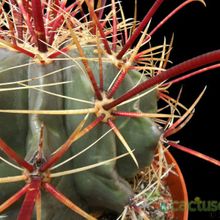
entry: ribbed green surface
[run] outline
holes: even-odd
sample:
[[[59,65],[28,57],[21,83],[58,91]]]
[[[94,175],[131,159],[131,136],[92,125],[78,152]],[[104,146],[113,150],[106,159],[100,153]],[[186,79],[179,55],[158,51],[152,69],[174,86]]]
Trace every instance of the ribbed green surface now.
[[[82,62],[78,59],[79,55],[76,50],[72,50],[67,54],[73,58],[67,61],[57,61],[47,65],[32,64],[19,68],[11,69],[0,73],[0,83],[8,82],[39,77],[51,72],[56,71],[56,73],[49,76],[28,82],[28,85],[44,85],[50,83],[66,81],[72,81],[64,85],[59,85],[34,89],[5,92],[1,92],[0,97],[0,109],[26,109],[47,110],[76,109],[91,108],[95,106],[87,103],[79,102],[50,95],[42,92],[42,89],[58,94],[94,102],[94,93]],[[71,176],[59,178],[58,182],[52,183],[62,192],[73,201],[86,209],[90,209],[96,207],[103,209],[109,209],[120,212],[127,203],[134,193],[126,180],[134,177],[138,170],[130,155],[122,159],[94,169],[75,174]],[[39,143],[40,125],[44,122],[44,152],[46,158],[56,149],[65,142],[67,138],[75,129],[84,116],[44,116],[0,113],[0,137],[21,155],[29,161],[36,151]],[[151,119],[143,118],[138,118],[117,117],[114,122],[129,145],[138,161],[140,168],[150,164],[161,133],[158,127]],[[113,131],[111,131],[91,148],[58,170],[63,170],[72,169],[96,163],[113,158],[126,152],[125,148],[117,138]],[[117,108],[117,110],[135,112],[139,111],[146,112],[157,112],[157,96],[156,91],[152,91],[147,95],[134,101]],[[65,159],[81,151],[98,139],[110,129],[106,123],[103,122],[72,145],[71,150],[65,155]],[[64,214],[68,216],[68,219],[77,219],[72,212],[66,209],[52,198],[44,194],[43,205],[43,219],[58,219],[56,212],[61,216]],[[23,55],[10,52],[6,57],[5,52],[2,48],[1,51],[0,71],[18,65],[26,64],[30,61]],[[132,88],[140,81],[146,80],[139,72],[130,70],[114,97],[117,97]],[[96,48],[91,45],[83,48],[86,57],[89,58],[89,64],[98,83],[99,83],[99,65],[97,57]],[[118,72],[118,69],[107,60],[103,58],[103,66],[104,88],[106,91]],[[0,202],[2,202],[20,188],[20,185],[11,183],[10,186],[1,184],[0,187]],[[9,167],[0,161],[0,170],[1,176],[7,176],[14,175],[14,169]],[[85,126],[90,123],[96,118],[96,114],[91,114],[88,119]],[[12,86],[22,86],[16,84]],[[66,70],[58,70],[64,68]]]

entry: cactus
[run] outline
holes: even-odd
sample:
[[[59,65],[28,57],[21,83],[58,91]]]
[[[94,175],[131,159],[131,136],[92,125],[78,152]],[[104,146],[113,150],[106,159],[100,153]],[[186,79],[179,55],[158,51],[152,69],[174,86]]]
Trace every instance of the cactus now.
[[[181,118],[172,113],[177,110],[171,108],[171,114],[158,113],[158,99],[166,100],[170,99],[163,91],[169,83],[174,83],[171,78],[176,77],[178,82],[184,79],[180,75],[205,65],[209,67],[198,71],[202,72],[214,67],[210,65],[220,60],[220,51],[217,50],[191,59],[165,70],[169,57],[164,54],[172,47],[164,41],[163,45],[140,50],[148,42],[160,26],[179,10],[192,1],[185,1],[150,32],[148,25],[152,17],[158,10],[164,0],[157,0],[137,27],[124,19],[120,3],[112,0],[109,14],[104,16],[106,1],[78,0],[68,4],[64,1],[1,1],[1,5],[0,66],[0,149],[2,150],[0,166],[1,173],[0,184],[0,212],[5,212],[9,219],[30,219],[36,206],[36,219],[58,219],[65,214],[65,219],[96,219],[90,214],[98,210],[110,210],[120,214],[133,197],[134,193],[129,183],[141,169],[151,164],[158,144],[164,143],[196,155],[197,153],[166,139],[177,131],[190,117],[203,92]],[[156,118],[164,118],[162,124],[167,123],[177,118],[175,122],[163,128]],[[200,154],[202,158],[219,165],[219,161]],[[116,8],[120,9],[122,19],[117,17]],[[139,37],[138,43],[132,50],[131,47]],[[25,197],[23,203],[18,201],[23,196]],[[11,162],[4,160],[6,154]],[[134,32],[128,36],[129,30]],[[109,19],[111,24],[109,29]]]

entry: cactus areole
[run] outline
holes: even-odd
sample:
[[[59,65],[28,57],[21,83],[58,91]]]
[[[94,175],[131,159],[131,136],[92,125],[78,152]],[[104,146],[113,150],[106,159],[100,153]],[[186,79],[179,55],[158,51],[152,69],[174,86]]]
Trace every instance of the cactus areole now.
[[[119,3],[112,0],[111,12],[104,16],[105,6],[105,1],[99,1],[77,0],[68,4],[64,1],[42,1],[38,0],[26,1],[1,1],[0,64],[0,150],[0,173],[0,213],[5,213],[9,219],[31,219],[34,207],[36,208],[36,219],[61,219],[65,214],[65,219],[96,219],[88,213],[110,210],[119,214],[133,197],[134,193],[129,183],[140,170],[151,164],[155,150],[163,136],[164,131],[156,121],[158,109],[157,104],[161,94],[159,88],[163,82],[173,77],[204,65],[208,65],[220,60],[220,51],[216,51],[197,57],[173,67],[165,71],[164,57],[152,59],[160,62],[159,66],[149,60],[147,54],[152,56],[154,49],[139,51],[142,45],[146,44],[155,31],[148,33],[148,29],[144,29],[163,1],[157,0],[138,27],[131,27],[129,22],[116,16],[116,8],[120,10],[123,18]],[[132,45],[139,36],[140,40],[132,50]],[[112,24],[111,28],[107,27],[109,19]],[[24,201],[18,200],[25,194]],[[5,162],[5,158],[9,158],[10,162]],[[19,182],[5,184],[7,182]],[[129,35],[132,30],[133,34]]]

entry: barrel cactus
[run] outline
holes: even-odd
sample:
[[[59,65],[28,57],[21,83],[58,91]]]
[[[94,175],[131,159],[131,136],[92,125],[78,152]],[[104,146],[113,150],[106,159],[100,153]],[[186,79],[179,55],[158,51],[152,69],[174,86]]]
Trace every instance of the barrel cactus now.
[[[164,0],[157,0],[139,25],[135,28],[135,21],[131,24],[124,19],[120,3],[112,0],[109,13],[104,16],[106,1],[77,0],[73,2],[59,1],[42,1],[38,0],[26,1],[1,1],[0,69],[0,147],[3,152],[0,155],[0,168],[1,172],[0,185],[0,211],[6,214],[9,219],[31,219],[35,207],[36,219],[58,219],[65,215],[65,219],[95,219],[92,213],[102,210],[110,210],[119,214],[134,196],[132,189],[129,182],[141,169],[151,164],[158,143],[165,142],[172,146],[179,147],[175,143],[167,141],[167,137],[177,130],[184,118],[188,117],[189,112],[170,126],[163,128],[154,118],[161,117],[170,119],[176,117],[171,114],[158,114],[158,101],[164,94],[159,90],[166,87],[164,82],[185,72],[220,60],[220,54],[219,50],[191,59],[169,69],[165,70],[167,59],[164,54],[169,46],[165,43],[161,46],[149,48],[140,52],[140,48],[149,42],[152,36],[160,26],[168,20],[169,15],[149,33],[148,23]],[[171,15],[193,1],[186,1],[170,14]],[[131,47],[140,35],[139,41],[133,49]],[[116,9],[120,9],[121,18],[117,17]],[[159,57],[153,52],[162,49]],[[25,195],[22,203],[18,200]],[[134,32],[128,37],[130,31]],[[5,159],[7,154],[9,161]]]

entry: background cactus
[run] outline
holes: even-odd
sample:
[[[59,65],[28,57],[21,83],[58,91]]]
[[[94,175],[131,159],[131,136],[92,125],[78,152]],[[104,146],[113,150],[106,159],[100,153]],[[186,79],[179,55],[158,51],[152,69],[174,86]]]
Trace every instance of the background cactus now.
[[[1,72],[0,76],[2,89],[0,98],[1,126],[0,135],[2,139],[1,146],[4,152],[9,154],[8,146],[4,148],[5,142],[28,162],[32,168],[24,175],[36,190],[35,194],[26,193],[26,197],[31,199],[32,205],[25,200],[18,215],[18,219],[30,218],[35,199],[38,205],[40,198],[38,191],[42,189],[51,192],[50,178],[60,176],[52,171],[56,167],[52,167],[60,158],[65,159],[85,151],[59,170],[74,169],[95,164],[96,168],[77,173],[70,177],[63,173],[58,181],[51,182],[57,189],[62,192],[81,208],[89,212],[99,209],[109,209],[120,213],[133,195],[132,189],[127,181],[135,176],[138,170],[150,164],[156,147],[161,136],[165,138],[176,131],[175,125],[170,127],[164,132],[152,117],[157,117],[157,102],[161,95],[158,88],[164,80],[195,68],[213,63],[219,60],[220,52],[216,51],[196,58],[164,71],[167,60],[163,55],[168,47],[166,43],[162,46],[162,58],[157,56],[153,59],[160,63],[158,67],[155,62],[148,62],[147,56],[148,50],[139,53],[140,48],[154,32],[147,34],[148,28],[144,31],[137,46],[133,49],[129,49],[163,1],[156,1],[140,25],[135,29],[130,37],[126,37],[126,28],[131,29],[125,20],[120,21],[115,14],[115,7],[119,5],[112,1],[110,17],[114,26],[109,29],[105,24],[109,17],[100,21],[103,11],[104,1],[98,1],[98,11],[94,11],[94,1],[77,1],[67,6],[63,3],[33,1],[20,3],[12,0],[11,10],[9,14],[2,14],[2,18],[16,21],[14,28],[9,24],[2,23],[2,28],[8,28],[9,32],[3,30],[0,42],[3,47],[1,51]],[[71,219],[81,218],[59,205],[54,205],[51,199],[42,192],[42,208],[37,209],[37,219],[41,214],[43,219],[57,219],[65,213]],[[5,185],[1,184],[3,194],[0,198],[2,202],[21,187],[17,184],[10,188]],[[73,19],[74,15],[84,11],[83,6],[88,7],[91,22],[85,17],[86,22],[80,24],[80,20]],[[124,39],[128,41],[122,46],[116,34],[125,31]],[[81,210],[76,208],[71,208],[85,218],[93,218]],[[19,175],[11,168],[2,174],[8,176]],[[15,82],[20,88],[12,90],[7,82]],[[141,71],[136,71],[136,64],[142,63],[141,68],[148,76],[144,76]],[[18,211],[11,210],[8,214],[13,220]],[[1,162],[1,170],[9,169],[7,164]],[[149,54],[154,56],[154,51],[158,48],[149,48]],[[89,149],[85,148],[97,140],[96,144]],[[162,117],[174,118],[172,114],[167,115],[163,114]],[[147,91],[147,95],[138,97],[137,95]],[[116,161],[117,156],[126,155],[127,156]],[[41,21],[43,7],[46,13]],[[59,215],[53,215],[59,206]],[[5,47],[17,50],[8,52]],[[23,18],[24,29],[19,23]],[[36,173],[37,181],[33,176],[33,169]],[[111,36],[111,41],[107,40],[106,36]],[[98,164],[110,160],[102,166]],[[171,145],[176,146],[174,142],[167,142]],[[209,159],[218,165],[220,162]],[[128,104],[119,105],[128,100]],[[130,101],[134,96],[136,101]],[[64,205],[66,200],[62,198]],[[178,120],[176,125],[181,124]],[[26,170],[29,165],[25,164]],[[26,15],[22,18],[22,13]]]

